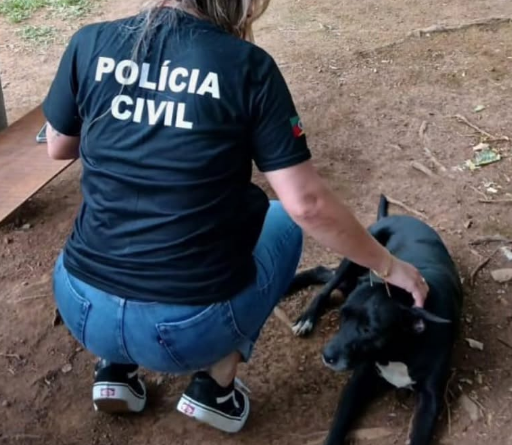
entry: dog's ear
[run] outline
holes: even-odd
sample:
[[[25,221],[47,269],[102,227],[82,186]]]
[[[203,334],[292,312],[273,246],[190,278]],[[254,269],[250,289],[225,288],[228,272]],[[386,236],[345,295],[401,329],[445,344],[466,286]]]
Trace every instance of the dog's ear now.
[[[415,307],[411,307],[411,312],[415,315],[427,321],[434,322],[432,323],[450,324],[451,322],[450,320],[440,317],[422,308]]]
[[[402,309],[406,311],[412,319],[412,328],[414,332],[419,334],[424,332],[426,328],[426,322],[441,324],[449,324],[452,322],[450,320],[440,317],[422,308],[414,307],[408,307],[402,306]]]

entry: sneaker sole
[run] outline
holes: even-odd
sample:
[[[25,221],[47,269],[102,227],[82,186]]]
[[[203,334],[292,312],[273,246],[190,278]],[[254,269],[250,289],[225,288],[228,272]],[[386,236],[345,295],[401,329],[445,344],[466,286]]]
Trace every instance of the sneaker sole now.
[[[134,392],[127,384],[104,382],[100,382],[93,385],[93,402],[95,410],[108,413],[137,413],[142,412],[146,404],[146,395],[142,396]],[[143,388],[145,393],[144,383],[140,382]]]
[[[177,409],[181,413],[198,421],[209,425],[224,432],[233,434],[239,432],[244,426],[249,416],[250,408],[250,403],[247,395],[243,394],[246,408],[241,418],[234,418],[210,407],[201,404],[185,395],[183,395],[178,403]]]

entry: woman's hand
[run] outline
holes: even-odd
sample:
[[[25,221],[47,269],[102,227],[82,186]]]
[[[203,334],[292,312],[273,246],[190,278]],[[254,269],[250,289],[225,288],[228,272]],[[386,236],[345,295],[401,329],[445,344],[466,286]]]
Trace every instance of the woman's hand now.
[[[393,256],[391,271],[386,279],[389,283],[403,289],[412,294],[416,307],[423,307],[425,300],[426,300],[429,289],[428,285],[418,270],[413,266]]]

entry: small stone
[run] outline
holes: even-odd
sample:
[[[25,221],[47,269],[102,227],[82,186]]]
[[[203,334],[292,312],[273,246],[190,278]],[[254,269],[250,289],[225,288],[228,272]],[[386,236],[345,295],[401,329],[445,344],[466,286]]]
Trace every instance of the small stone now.
[[[11,244],[13,241],[12,239],[8,237],[4,237],[3,241],[5,245]]]
[[[460,383],[464,383],[469,385],[473,385],[473,381],[469,379],[463,378],[462,377],[459,381]]]
[[[484,344],[481,342],[477,341],[473,339],[467,338],[466,341],[468,344],[470,348],[482,351],[484,350]]]
[[[158,376],[156,379],[156,384],[157,386],[161,386],[162,385],[164,381],[164,377],[162,376]]]
[[[491,275],[494,280],[499,283],[505,283],[512,280],[512,268],[507,268],[503,269],[500,269],[492,271],[491,270]]]
[[[10,403],[8,400],[3,400],[1,406],[4,408],[9,408],[11,404]]]
[[[27,224],[23,224],[21,227],[21,230],[27,231],[28,230],[32,228],[30,227],[32,227],[30,223],[25,223]]]
[[[66,374],[72,371],[72,365],[68,363],[69,364],[65,364],[61,369],[62,373]]]

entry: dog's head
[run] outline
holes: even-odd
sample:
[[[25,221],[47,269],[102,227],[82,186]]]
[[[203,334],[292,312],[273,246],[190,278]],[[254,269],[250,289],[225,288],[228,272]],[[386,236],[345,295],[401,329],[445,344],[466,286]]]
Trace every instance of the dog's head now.
[[[380,284],[361,283],[352,293],[347,301],[341,308],[340,327],[338,331],[325,347],[323,351],[323,358],[325,365],[336,371],[349,370],[364,362],[371,360],[377,360],[380,354],[390,345],[404,339],[410,339],[410,336],[422,334],[427,328],[428,323],[450,323],[450,321],[439,317],[423,309],[405,306],[389,296],[384,285]]]

